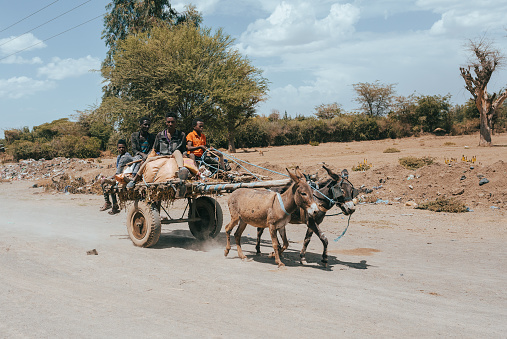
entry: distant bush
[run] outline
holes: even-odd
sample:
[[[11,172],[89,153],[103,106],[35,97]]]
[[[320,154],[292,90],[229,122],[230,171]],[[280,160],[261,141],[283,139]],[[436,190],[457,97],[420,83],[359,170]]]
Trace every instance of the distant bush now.
[[[311,141],[308,143],[312,146],[319,146],[320,143],[316,141]]]
[[[454,199],[441,198],[437,198],[435,201],[431,201],[420,204],[415,208],[424,209],[436,212],[462,213],[467,211],[467,207],[461,202]]]
[[[453,142],[446,142],[442,145],[447,146],[454,146],[457,145]]]
[[[8,150],[15,160],[34,158],[32,159],[51,159],[55,157],[71,157],[82,158],[97,157],[100,155],[101,141],[100,139],[86,135],[86,131],[78,123],[72,122],[67,119],[61,119],[51,122],[36,126],[31,131],[27,128],[16,130],[9,130],[7,134],[8,138]]]
[[[433,158],[429,157],[415,158],[417,157],[410,156],[408,157],[399,158],[399,164],[408,169],[417,169],[427,165],[429,165],[433,163]]]
[[[396,148],[390,147],[392,148],[388,148],[383,151],[383,153],[395,153],[400,152],[400,150]]]

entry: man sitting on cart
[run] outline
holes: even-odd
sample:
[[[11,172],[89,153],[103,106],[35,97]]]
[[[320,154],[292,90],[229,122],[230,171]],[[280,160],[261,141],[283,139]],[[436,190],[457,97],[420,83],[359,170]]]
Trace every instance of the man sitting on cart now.
[[[116,181],[114,176],[109,177],[101,178],[101,185],[105,201],[105,203],[100,209],[100,211],[111,209],[108,213],[112,215],[120,212],[120,210],[117,201],[116,195],[114,192],[114,186],[116,185]],[[121,139],[117,142],[117,147],[119,155],[117,156],[116,165],[116,175],[121,174],[123,171],[127,163],[131,162],[133,158],[127,151],[127,144],[125,140]]]
[[[142,161],[146,160],[149,153],[153,147],[155,139],[155,135],[148,132],[151,124],[151,119],[148,117],[142,117],[139,121],[140,127],[139,131],[134,132],[131,136],[132,152],[134,161],[138,161],[133,169],[132,174],[135,175],[138,171],[141,165]]]
[[[153,151],[158,155],[171,155],[175,158],[179,171],[174,174],[181,179],[186,180],[189,174],[188,170],[184,167],[183,158],[186,154],[185,133],[176,129],[176,114],[171,112],[165,115],[166,129],[158,133],[155,138],[153,145]],[[135,182],[139,180],[141,177],[140,173],[137,173],[133,180],[127,184],[127,188],[135,187]]]
[[[187,143],[186,147],[189,158],[194,160],[198,166],[203,162],[208,165],[214,166],[215,167],[219,165],[222,170],[226,169],[223,156],[221,153],[215,152],[213,150],[206,147],[206,138],[203,132],[204,127],[204,123],[202,118],[197,117],[193,121],[193,131],[188,134],[186,138]],[[214,157],[219,157],[218,163]]]

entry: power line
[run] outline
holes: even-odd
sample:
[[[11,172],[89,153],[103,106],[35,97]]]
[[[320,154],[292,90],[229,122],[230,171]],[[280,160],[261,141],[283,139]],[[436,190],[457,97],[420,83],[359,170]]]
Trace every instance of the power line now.
[[[38,45],[53,38],[63,34],[74,29],[83,25],[105,15],[107,13],[104,13],[100,15],[82,23],[66,30],[50,37],[37,43],[20,50],[17,51],[0,59],[0,61],[1,61],[9,57],[26,50]]]
[[[0,30],[0,33],[12,27],[28,18],[41,11],[50,6],[59,1],[60,0],[57,0],[44,7],[29,15],[22,19],[7,27],[2,30]]]
[[[32,29],[7,41],[1,44],[0,45],[1,46],[2,46],[32,31],[45,25],[50,22],[51,22],[60,17],[78,8],[91,1],[93,0],[88,0],[81,4],[59,15]]]

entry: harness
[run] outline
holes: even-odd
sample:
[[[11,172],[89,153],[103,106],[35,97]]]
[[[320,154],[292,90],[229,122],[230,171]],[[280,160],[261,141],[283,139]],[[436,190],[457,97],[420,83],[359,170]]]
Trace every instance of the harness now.
[[[277,192],[277,197],[280,205],[282,209],[286,215],[290,215],[286,210],[283,203],[281,196],[281,194]]]

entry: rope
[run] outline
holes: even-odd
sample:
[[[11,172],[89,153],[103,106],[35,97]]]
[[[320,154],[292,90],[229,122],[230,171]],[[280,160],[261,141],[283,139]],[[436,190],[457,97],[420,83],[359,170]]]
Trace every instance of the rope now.
[[[224,153],[218,150],[214,149],[213,151],[215,152],[215,151],[219,153],[232,160],[239,165],[244,168],[244,167],[239,164],[238,162],[233,160],[234,159],[248,164],[255,167],[265,170],[287,177],[289,176],[286,174],[281,173],[256,165],[249,162],[232,156]],[[252,174],[254,174],[250,172],[251,171],[248,171]]]
[[[350,221],[351,215],[349,215],[348,222],[346,227],[342,233],[342,234],[338,236],[338,237],[334,239],[334,242],[336,242],[342,238],[346,232],[350,224]]]

